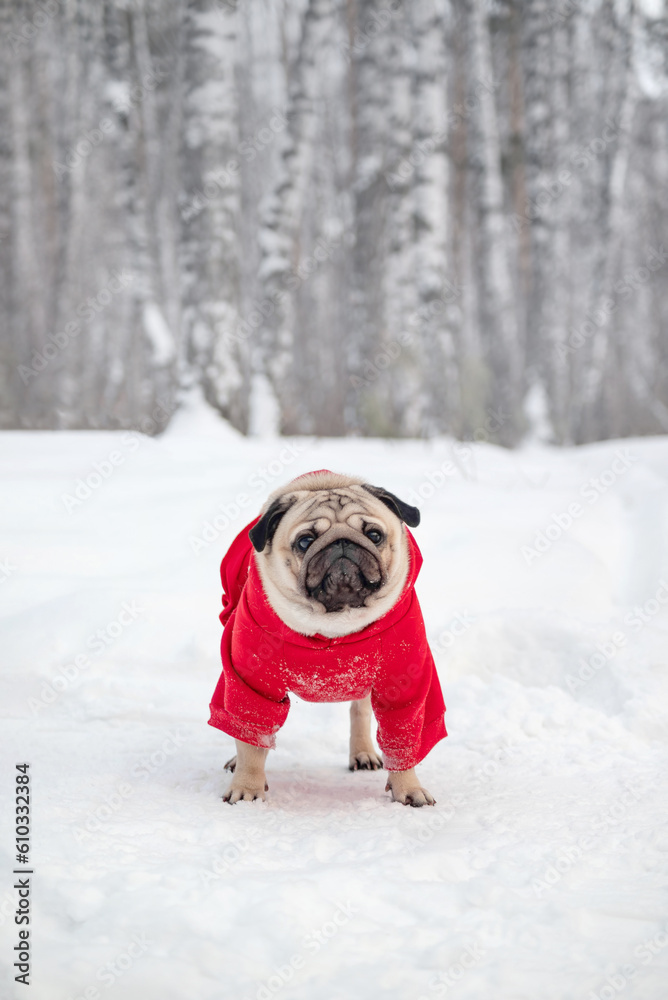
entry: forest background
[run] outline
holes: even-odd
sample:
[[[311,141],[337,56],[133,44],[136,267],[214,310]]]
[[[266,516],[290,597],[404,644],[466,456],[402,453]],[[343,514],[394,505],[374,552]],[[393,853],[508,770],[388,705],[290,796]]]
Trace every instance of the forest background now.
[[[135,428],[161,432],[186,390],[200,387],[209,402],[244,433],[254,432],[270,398],[282,434],[479,438],[513,446],[530,435],[559,444],[668,432],[668,62],[668,24],[663,0],[246,0],[21,0],[0,0],[0,422],[5,428]]]

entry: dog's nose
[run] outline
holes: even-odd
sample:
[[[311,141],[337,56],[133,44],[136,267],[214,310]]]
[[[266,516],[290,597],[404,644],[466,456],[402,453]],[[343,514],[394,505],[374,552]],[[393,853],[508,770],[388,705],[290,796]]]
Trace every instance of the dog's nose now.
[[[350,552],[360,551],[361,548],[359,544],[352,540],[347,538],[343,538],[339,540],[343,553],[346,554]]]

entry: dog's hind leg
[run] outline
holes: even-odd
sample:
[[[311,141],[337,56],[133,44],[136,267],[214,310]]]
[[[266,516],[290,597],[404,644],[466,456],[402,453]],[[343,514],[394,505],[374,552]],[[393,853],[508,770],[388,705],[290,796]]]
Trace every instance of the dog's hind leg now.
[[[370,733],[371,711],[370,694],[363,699],[351,701],[350,714],[351,724],[350,741],[349,770],[356,770],[365,769],[370,770],[382,769],[384,763],[374,748]]]

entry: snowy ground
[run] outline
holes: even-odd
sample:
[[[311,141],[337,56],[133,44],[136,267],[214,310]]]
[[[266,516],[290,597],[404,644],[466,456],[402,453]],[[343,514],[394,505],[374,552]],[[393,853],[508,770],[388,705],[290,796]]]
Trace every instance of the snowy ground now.
[[[0,920],[3,997],[171,1000],[368,1000],[372,998],[494,1000],[664,1000],[668,995],[668,788],[668,439],[635,440],[560,451],[536,446],[511,453],[485,444],[247,439],[194,414],[180,414],[161,440],[123,433],[4,433],[0,437],[3,486],[0,529],[3,743]],[[225,806],[223,766],[233,741],[207,725],[208,703],[219,673],[219,561],[233,535],[254,516],[269,487],[321,466],[354,472],[421,504],[423,520],[415,534],[426,559],[418,587],[445,694],[449,735],[419,768],[438,805],[417,811],[390,802],[381,774],[347,772],[347,705],[294,704],[268,768],[268,802]],[[32,987],[15,986],[9,966],[14,943],[13,768],[22,759],[31,764],[33,799]],[[101,481],[77,504],[76,483],[96,473]]]

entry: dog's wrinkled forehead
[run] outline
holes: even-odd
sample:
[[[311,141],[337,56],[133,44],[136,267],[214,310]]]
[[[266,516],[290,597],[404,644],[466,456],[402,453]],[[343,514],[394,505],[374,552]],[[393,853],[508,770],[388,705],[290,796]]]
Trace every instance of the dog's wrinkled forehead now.
[[[363,487],[352,486],[345,489],[336,489],[316,491],[299,491],[291,494],[293,500],[292,519],[306,520],[329,515],[333,521],[345,521],[355,513],[369,513],[374,505],[371,496],[364,496]]]
[[[272,540],[283,517],[290,510],[290,523],[326,517],[337,523],[345,522],[356,513],[387,517],[387,510],[412,527],[419,523],[420,515],[418,510],[405,503],[389,491],[362,482],[323,488],[300,489],[296,480],[297,487],[273,498],[255,526],[249,531],[249,537],[256,551],[262,551]],[[385,510],[373,501],[380,501]]]

